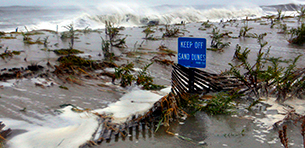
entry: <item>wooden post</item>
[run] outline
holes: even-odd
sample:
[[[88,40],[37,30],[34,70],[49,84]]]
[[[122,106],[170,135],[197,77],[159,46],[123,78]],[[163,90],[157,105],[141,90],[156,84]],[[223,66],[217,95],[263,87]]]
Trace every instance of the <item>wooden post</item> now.
[[[189,93],[191,94],[195,93],[194,88],[194,68],[189,68]]]

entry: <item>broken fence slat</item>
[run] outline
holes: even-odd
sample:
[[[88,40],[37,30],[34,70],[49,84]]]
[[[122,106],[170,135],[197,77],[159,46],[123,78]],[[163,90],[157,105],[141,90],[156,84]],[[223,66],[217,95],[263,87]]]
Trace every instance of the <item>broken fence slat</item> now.
[[[6,125],[1,122],[0,123],[0,132],[5,126]]]
[[[112,132],[113,130],[109,128],[110,129],[106,129],[109,131],[105,132],[104,136],[105,135],[103,138],[106,140],[112,139],[111,138]]]
[[[125,122],[120,124],[112,123],[111,122],[112,119],[108,117],[102,117],[99,128],[94,137],[94,142],[100,143],[104,140],[110,140],[113,133],[117,138],[120,133],[124,139],[127,132],[132,136],[128,139],[132,139],[133,131],[136,131],[136,139],[141,125],[143,131],[146,130],[151,131],[148,133],[151,133],[152,128],[156,128],[155,124],[156,125],[161,118],[160,118],[159,114],[163,111],[169,108],[175,108],[175,106],[179,106],[179,98],[183,98],[189,91],[189,73],[190,69],[177,64],[172,65],[172,80],[171,84],[172,86],[171,91],[168,95],[163,97],[158,101],[154,103],[152,107],[148,112],[143,115],[134,115]],[[227,77],[220,75],[212,73],[207,72],[199,69],[194,69],[194,87],[195,93],[200,93],[204,94],[210,91],[216,91],[231,90],[241,86],[245,87],[237,78],[233,77]],[[177,115],[173,114],[173,118]],[[2,125],[0,121],[0,129]],[[250,91],[246,89],[245,91]]]

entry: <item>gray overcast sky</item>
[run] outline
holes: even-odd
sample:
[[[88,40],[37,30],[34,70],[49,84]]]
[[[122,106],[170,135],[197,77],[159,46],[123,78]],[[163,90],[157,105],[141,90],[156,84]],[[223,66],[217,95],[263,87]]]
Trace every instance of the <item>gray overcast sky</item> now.
[[[131,2],[141,4],[157,5],[166,4],[184,5],[203,4],[223,4],[227,5],[231,3],[237,4],[242,3],[250,3],[258,5],[282,4],[291,3],[296,2],[294,3],[303,2],[303,4],[305,0],[194,0],[190,1],[180,0],[130,0],[127,2]],[[71,5],[75,4],[79,5],[90,4],[88,5],[100,4],[110,2],[125,2],[126,4],[126,0],[0,0],[1,3],[0,6],[22,5],[31,5],[29,6],[36,5],[40,6],[57,5]]]

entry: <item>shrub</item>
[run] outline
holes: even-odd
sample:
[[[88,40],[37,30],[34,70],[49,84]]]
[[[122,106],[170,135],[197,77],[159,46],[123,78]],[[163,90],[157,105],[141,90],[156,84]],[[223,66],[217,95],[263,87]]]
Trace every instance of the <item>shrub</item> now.
[[[220,30],[216,27],[214,27],[212,31],[212,35],[211,38],[212,38],[210,47],[212,47],[207,49],[209,50],[218,51],[222,51],[223,49],[224,48],[230,46],[230,42],[223,42],[222,39],[224,35],[225,34],[220,33]]]
[[[289,33],[290,35],[290,39],[288,41],[289,43],[294,44],[301,45],[305,43],[305,25],[303,22],[299,27],[290,29]]]

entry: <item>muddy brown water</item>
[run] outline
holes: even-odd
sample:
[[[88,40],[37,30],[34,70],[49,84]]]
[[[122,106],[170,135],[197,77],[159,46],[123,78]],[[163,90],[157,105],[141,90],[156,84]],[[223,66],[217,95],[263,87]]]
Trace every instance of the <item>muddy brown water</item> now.
[[[282,147],[278,138],[278,128],[268,130],[259,123],[255,123],[253,118],[261,118],[265,116],[264,109],[259,109],[252,111],[248,111],[242,108],[238,112],[231,115],[209,115],[203,112],[199,112],[183,121],[173,122],[170,131],[184,137],[192,139],[191,141],[179,137],[166,134],[165,129],[161,128],[156,132],[147,130],[141,131],[133,131],[133,134],[124,138],[113,139],[109,142],[104,142],[100,145],[95,147],[187,147],[267,147]],[[82,79],[82,85],[63,83],[60,79],[53,78],[55,85],[49,87],[43,88],[36,86],[31,79],[14,80],[14,87],[5,87],[0,89],[0,119],[4,120],[8,118],[30,122],[35,122],[43,120],[46,115],[56,116],[54,110],[58,109],[60,104],[73,104],[83,108],[96,109],[105,108],[109,104],[116,101],[131,88],[120,88],[116,86],[102,87],[96,85],[99,84],[111,83],[111,79],[102,77],[98,79]],[[151,58],[157,55],[152,53],[157,51],[158,46],[163,45],[167,46],[171,50],[177,51],[177,38],[171,38],[155,41],[147,41],[143,40],[144,35],[142,32],[143,28],[137,27],[127,28],[120,33],[128,36],[126,40],[128,48],[122,49],[114,49],[113,52],[121,58],[117,63],[118,65],[128,62],[135,62],[135,67],[140,68],[149,63]],[[41,50],[43,45],[25,45],[22,41],[22,36],[17,34],[17,39],[7,40],[2,39],[0,43],[12,50],[22,51],[21,55],[12,57],[12,59],[0,61],[0,68],[25,67],[32,63],[37,63],[44,66],[48,58],[54,64],[58,57],[52,52],[48,53]],[[259,47],[256,40],[252,38],[233,39],[229,38],[224,40],[231,42],[231,46],[222,52],[207,51],[207,71],[218,73],[229,68],[228,63],[232,62],[234,51],[236,44],[240,44],[244,50],[245,47],[251,49],[250,60],[254,60],[258,51]],[[277,57],[282,57],[285,59],[291,59],[300,54],[304,54],[304,47],[289,45],[287,39],[284,35],[277,34],[278,29],[270,29],[270,26],[260,25],[256,22],[249,22],[249,26],[255,28],[249,33],[269,33],[265,39],[271,47],[270,55]],[[75,43],[75,48],[85,52],[84,56],[91,55],[91,59],[98,60],[103,58],[97,55],[101,52],[101,41],[100,37],[106,35],[103,33],[94,33],[84,34],[80,33]],[[154,63],[149,69],[150,74],[154,77],[154,83],[161,85],[170,86],[171,67]],[[203,31],[197,30],[202,25],[199,23],[192,23],[179,27],[188,31],[184,36],[202,37],[207,38],[207,45],[210,46],[210,34],[212,28]],[[61,40],[58,35],[47,33],[46,34],[33,36],[34,40],[38,38],[43,38],[49,36],[49,49],[68,48],[70,44]],[[292,124],[288,131],[290,147],[302,147],[302,139],[298,127]],[[126,57],[125,52],[138,50],[133,47],[141,45],[148,54],[140,55],[135,58]],[[240,27],[243,25],[240,21],[238,27],[230,26],[223,28],[217,23],[213,23],[223,31],[233,31],[232,36],[238,36]],[[300,58],[298,65],[300,68],[305,66],[304,58]],[[69,88],[69,90],[60,89],[58,85],[63,85]],[[153,36],[162,36],[162,32],[158,31]],[[17,135],[20,131],[15,131],[12,136]],[[177,62],[176,57],[171,60]],[[26,112],[19,111],[26,108]],[[25,57],[28,61],[23,61]]]

